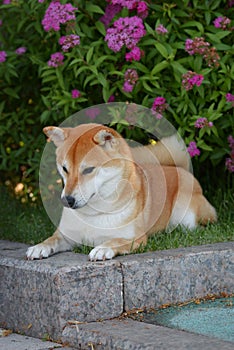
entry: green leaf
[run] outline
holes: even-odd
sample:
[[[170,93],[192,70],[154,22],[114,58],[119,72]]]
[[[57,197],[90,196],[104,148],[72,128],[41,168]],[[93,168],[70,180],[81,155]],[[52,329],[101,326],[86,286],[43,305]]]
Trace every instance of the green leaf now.
[[[170,63],[172,64],[171,65],[174,70],[180,72],[178,73],[183,74],[187,72],[187,69],[184,68],[183,65],[182,66],[179,62],[175,61]]]
[[[63,75],[60,69],[59,68],[57,69],[56,67],[56,75],[60,86],[64,91],[65,89],[64,81],[63,79]]]
[[[207,36],[212,42],[217,43],[221,43],[221,39],[222,39],[231,33],[230,31],[222,31],[220,32],[219,32],[215,34],[210,33],[206,33]]]
[[[164,61],[161,62],[155,65],[156,66],[152,69],[151,74],[153,76],[158,73],[162,71],[163,69],[167,68],[169,64],[168,62],[164,60]]]
[[[200,31],[201,35],[204,31],[203,25],[199,22],[195,21],[189,21],[187,22],[181,26],[182,28],[195,27],[193,26],[198,27],[196,28]]]
[[[40,116],[40,120],[42,123],[46,122],[49,118],[51,112],[47,110],[43,112]]]
[[[93,47],[90,47],[86,55],[86,59],[87,63],[89,63],[92,57],[94,49]]]
[[[19,97],[15,90],[12,89],[7,87],[7,88],[4,89],[3,92],[12,97],[19,99]]]
[[[163,57],[167,59],[169,55],[168,56],[168,52],[166,48],[161,43],[157,42],[156,44],[155,42],[155,46],[158,51]]]
[[[212,147],[206,144],[203,140],[199,140],[197,143],[198,148],[200,148],[207,151],[212,151],[213,149]]]
[[[156,33],[154,29],[153,29],[146,23],[145,22],[145,27],[148,33],[154,35],[154,37]]]
[[[232,49],[232,47],[228,45],[221,43],[219,43],[215,45],[216,49],[219,51],[227,51]]]
[[[95,25],[98,31],[104,36],[106,35],[106,31],[105,27],[103,23],[99,21],[95,22]]]
[[[145,80],[143,80],[142,83],[143,86],[145,90],[146,90],[152,93],[153,91],[151,87],[149,86]]]
[[[116,62],[117,61],[117,57],[115,55],[114,57],[109,55],[104,55],[100,57],[95,61],[96,68],[97,67],[106,60],[112,61]]]
[[[108,82],[107,81],[102,73],[98,73],[98,77],[97,77],[99,82],[100,82],[102,86],[106,88],[108,84]]]
[[[95,13],[104,14],[104,12],[99,6],[95,5],[90,2],[86,2],[86,9],[88,12]]]
[[[141,63],[139,62],[134,62],[134,68],[135,68],[140,71],[144,73],[150,74],[149,73],[149,71],[147,67]]]

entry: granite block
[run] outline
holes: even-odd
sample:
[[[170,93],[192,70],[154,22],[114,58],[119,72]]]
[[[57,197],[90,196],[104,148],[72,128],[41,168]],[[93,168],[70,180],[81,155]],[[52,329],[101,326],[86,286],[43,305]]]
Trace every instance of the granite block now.
[[[219,294],[223,292],[230,294],[234,292],[234,242],[224,243],[187,248],[176,249],[136,255],[121,260],[124,279],[124,296],[125,310],[130,310],[134,308],[155,308],[163,304],[181,302],[196,298],[203,297],[209,294]]]
[[[0,252],[0,324],[4,327],[10,328],[31,336],[42,337],[48,335],[54,339],[59,339],[62,330],[68,321],[74,319],[84,322],[88,322],[118,316],[123,312],[122,275],[120,263],[116,261],[90,263],[85,255],[70,253],[65,253],[56,255],[48,259],[40,260],[28,261],[24,259],[25,251],[25,246],[19,245],[15,245],[9,249],[5,246]]]
[[[112,320],[108,321],[77,325],[65,327],[62,338],[63,341],[78,349],[87,350],[93,349],[98,350],[166,350],[170,349],[177,350],[233,350],[233,343],[219,340],[208,337],[168,328],[135,321],[129,319],[127,320]]]
[[[203,246],[118,257],[110,261],[100,262],[89,262],[87,256],[70,252],[57,254],[47,259],[28,261],[24,259],[27,245],[12,242],[0,241],[0,326],[22,332],[27,335],[41,338],[48,334],[52,339],[59,340],[64,329],[73,321],[82,322],[94,322],[119,317],[123,312],[136,308],[154,308],[167,303],[173,303],[185,301],[210,294],[233,293],[234,287],[234,243],[230,242]]]
[[[45,341],[38,339],[26,336],[24,336],[17,334],[10,334],[10,335],[3,337],[0,336],[0,349],[5,350],[28,350],[26,349],[35,350],[56,350],[61,349],[62,345],[53,342]],[[63,347],[62,350],[66,350]],[[67,350],[72,350],[71,348]]]

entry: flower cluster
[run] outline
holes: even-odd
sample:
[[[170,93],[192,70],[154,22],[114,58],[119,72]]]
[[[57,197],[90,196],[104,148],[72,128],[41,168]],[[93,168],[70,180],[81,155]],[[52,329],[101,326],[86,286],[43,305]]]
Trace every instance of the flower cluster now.
[[[209,122],[206,117],[200,117],[202,118],[198,118],[195,123],[195,127],[198,128],[202,129],[202,128],[206,127],[210,127],[209,128],[213,126],[213,122]]]
[[[232,107],[234,107],[234,95],[230,94],[232,93],[227,93],[226,96],[226,101],[232,104]]]
[[[226,160],[225,165],[228,171],[232,173],[234,172],[234,140],[233,136],[230,135],[228,138],[228,141],[230,149],[230,157],[226,158]]]
[[[101,112],[99,108],[97,107],[92,107],[85,111],[85,114],[92,120],[94,120],[100,113]]]
[[[189,71],[182,75],[182,84],[183,88],[187,91],[191,90],[194,86],[195,85],[199,87],[201,84],[204,78],[203,75],[197,74],[198,73],[191,71]]]
[[[72,98],[75,99],[80,97],[81,95],[80,91],[76,89],[73,89],[71,92]]]
[[[203,56],[203,57],[207,63],[208,66],[211,67],[219,67],[220,64],[219,63],[220,58],[215,47],[213,47],[206,51],[206,52]]]
[[[16,54],[20,55],[24,54],[27,50],[27,48],[25,47],[20,47],[16,49],[15,52]]]
[[[114,5],[120,5],[121,7],[125,7],[129,9],[130,10],[137,10],[137,14],[142,18],[146,18],[148,14],[148,7],[145,1],[135,0],[111,0],[111,3]]]
[[[228,26],[231,22],[231,20],[227,17],[223,16],[225,17],[218,17],[213,21],[214,25],[216,28],[220,28],[224,30],[225,30],[229,27]]]
[[[51,2],[45,13],[45,15],[42,21],[42,24],[45,31],[48,31],[52,29],[55,31],[59,31],[60,29],[60,25],[66,23],[70,21],[75,20],[75,16],[74,12],[78,9],[74,7],[69,3],[67,4],[61,4],[59,0],[56,0]]]
[[[48,66],[53,67],[57,67],[63,65],[64,55],[62,53],[58,52],[57,52],[53,54],[52,54],[49,61],[48,62]]]
[[[120,18],[113,23],[113,27],[108,28],[105,40],[108,44],[108,47],[115,52],[119,52],[124,45],[129,49],[132,50],[146,33],[143,24],[142,19],[137,16],[130,17]]]
[[[194,40],[190,39],[186,39],[185,45],[185,49],[189,54],[190,55],[198,54],[203,55],[207,50],[207,49],[210,45],[210,43],[205,41],[203,37],[195,37]]]
[[[209,67],[218,67],[219,65],[219,60],[220,58],[215,47],[210,48],[210,43],[205,41],[203,37],[196,37],[194,40],[190,39],[186,39],[185,46],[185,50],[190,54],[188,55],[201,54]]]
[[[156,97],[154,100],[151,110],[156,117],[157,119],[161,119],[163,117],[163,113],[168,107],[168,103],[167,105],[166,100],[164,97],[158,96],[160,97]]]
[[[168,31],[162,24],[159,24],[155,29],[156,33],[159,35],[165,35],[169,32]]]
[[[138,74],[136,70],[134,69],[127,69],[124,75],[124,80],[123,91],[126,92],[132,92],[133,89],[138,79]]]
[[[78,35],[72,34],[70,35],[63,36],[59,39],[59,43],[62,47],[62,49],[65,53],[66,52],[70,49],[74,47],[79,45],[80,43],[80,37]]]
[[[7,55],[5,51],[0,51],[0,63],[5,62],[3,61],[7,61],[6,60]]]
[[[139,61],[144,53],[144,51],[139,49],[137,46],[133,48],[130,52],[126,53],[125,57],[126,61],[130,61],[130,62],[134,60],[137,61]]]
[[[105,11],[105,13],[100,19],[100,20],[104,25],[106,29],[109,25],[111,21],[115,16],[117,14],[121,11],[122,7],[121,5],[117,4],[107,4]]]
[[[200,154],[200,150],[198,149],[195,141],[191,141],[189,144],[189,145],[187,149],[188,152],[191,158],[192,157],[199,156]]]

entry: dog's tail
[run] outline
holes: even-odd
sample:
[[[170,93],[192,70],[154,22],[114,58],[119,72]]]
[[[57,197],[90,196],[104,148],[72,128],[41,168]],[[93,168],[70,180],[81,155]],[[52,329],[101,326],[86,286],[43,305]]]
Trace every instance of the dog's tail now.
[[[176,133],[170,136],[163,138],[159,141],[154,144],[150,144],[146,146],[134,147],[132,148],[132,152],[134,160],[140,164],[144,164],[148,163],[153,164],[160,164],[166,166],[176,166],[181,167],[188,171],[192,171],[190,157],[186,149],[186,147],[183,141]]]

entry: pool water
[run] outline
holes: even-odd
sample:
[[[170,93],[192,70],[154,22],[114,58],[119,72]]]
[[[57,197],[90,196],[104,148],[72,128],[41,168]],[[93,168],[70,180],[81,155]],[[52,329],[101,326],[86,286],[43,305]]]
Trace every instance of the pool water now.
[[[204,301],[198,303],[192,302],[184,306],[172,306],[165,309],[161,309],[145,312],[135,318],[144,322],[192,332],[217,338],[228,341],[234,341],[234,297],[228,297],[219,299]]]

